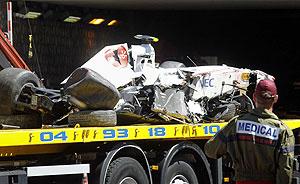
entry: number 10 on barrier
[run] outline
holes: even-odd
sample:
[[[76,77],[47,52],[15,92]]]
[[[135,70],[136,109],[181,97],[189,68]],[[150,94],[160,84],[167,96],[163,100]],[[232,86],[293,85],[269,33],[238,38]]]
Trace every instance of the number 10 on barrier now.
[[[204,131],[204,134],[215,134],[220,130],[220,126],[218,125],[210,125],[212,126],[207,126],[203,127]]]

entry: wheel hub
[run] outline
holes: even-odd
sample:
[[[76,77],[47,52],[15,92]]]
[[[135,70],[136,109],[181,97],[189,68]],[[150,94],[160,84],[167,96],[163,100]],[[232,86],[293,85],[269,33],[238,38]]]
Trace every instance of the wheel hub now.
[[[187,178],[182,175],[177,175],[173,177],[170,183],[171,184],[189,184],[189,181],[186,179]]]
[[[122,180],[119,184],[138,184],[136,180],[131,177],[126,177],[123,179]]]

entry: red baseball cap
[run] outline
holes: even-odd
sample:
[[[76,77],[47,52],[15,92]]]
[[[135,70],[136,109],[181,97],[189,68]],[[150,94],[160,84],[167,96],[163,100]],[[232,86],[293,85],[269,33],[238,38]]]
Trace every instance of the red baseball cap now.
[[[263,80],[260,80],[255,89],[255,92],[254,92],[257,97],[261,97],[263,99],[269,99],[274,98],[277,94],[277,88],[275,82],[272,80],[267,79]]]

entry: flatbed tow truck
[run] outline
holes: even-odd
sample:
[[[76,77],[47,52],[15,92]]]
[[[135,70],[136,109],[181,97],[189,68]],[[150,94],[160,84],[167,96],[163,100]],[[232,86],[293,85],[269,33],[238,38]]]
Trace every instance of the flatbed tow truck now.
[[[31,129],[0,129],[0,184],[54,183],[115,184],[154,184],[158,183],[165,184],[212,184],[233,183],[231,165],[226,159],[211,160],[204,155],[203,148],[205,142],[227,124],[226,122],[209,122],[196,124],[157,124],[153,125],[145,124],[119,125],[111,127],[80,127],[78,123],[73,127],[46,127]],[[27,67],[14,49],[4,37],[4,33],[0,32],[1,38],[1,53],[10,63],[14,67],[25,68]],[[291,120],[282,120],[295,132],[296,143],[300,144],[298,138],[300,123],[300,119]],[[299,163],[295,159],[295,174],[294,183],[299,183]],[[3,69],[6,63],[0,63]]]
[[[9,130],[0,130],[0,165],[3,170],[0,173],[0,183],[6,184],[15,183],[27,183],[28,178],[40,176],[67,175],[72,174],[77,175],[79,174],[84,175],[88,173],[92,176],[97,175],[100,179],[96,182],[105,183],[108,172],[112,172],[112,164],[120,163],[129,158],[136,160],[142,167],[147,175],[149,183],[167,183],[165,180],[173,174],[173,178],[172,183],[180,182],[184,183],[185,179],[192,176],[173,173],[170,173],[169,167],[176,161],[180,163],[186,162],[192,165],[199,183],[230,183],[231,179],[229,176],[224,176],[222,172],[222,160],[213,161],[213,160],[208,161],[203,152],[203,144],[227,123],[207,123],[196,125],[175,124],[169,125],[136,125],[109,127],[92,127],[56,128]],[[299,128],[300,120],[283,120],[288,126],[294,130]],[[129,175],[122,183],[133,181],[137,182],[134,177]],[[94,178],[90,176],[92,184]],[[114,169],[122,168],[120,164],[119,167]],[[109,177],[119,177],[116,175]]]

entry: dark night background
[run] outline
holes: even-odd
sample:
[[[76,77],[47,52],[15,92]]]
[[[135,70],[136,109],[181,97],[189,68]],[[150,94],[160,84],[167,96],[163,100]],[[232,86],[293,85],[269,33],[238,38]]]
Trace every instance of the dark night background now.
[[[133,36],[137,34],[145,34],[158,37],[160,41],[154,44],[158,63],[167,60],[175,60],[183,62],[188,66],[192,66],[187,56],[191,58],[199,65],[206,63],[200,60],[202,56],[216,56],[219,64],[224,64],[237,67],[261,70],[275,76],[280,96],[280,100],[276,107],[278,111],[282,107],[288,112],[300,115],[299,94],[299,87],[292,84],[300,80],[299,65],[300,55],[299,51],[300,31],[300,9],[254,9],[232,10],[132,10],[106,10],[27,2],[27,8],[39,8],[44,14],[51,9],[54,14],[47,16],[43,16],[36,20],[21,19],[15,16],[13,20],[14,34],[14,46],[22,57],[37,74],[45,80],[46,87],[57,88],[62,80],[66,77],[77,67],[81,65],[106,45],[128,42],[134,44]],[[83,21],[76,23],[65,23],[58,17],[65,11],[76,13],[83,17],[89,15],[120,19],[120,24],[114,27],[92,26]],[[35,49],[33,58],[28,58],[30,28],[33,36]],[[6,31],[6,25],[4,12],[6,3],[0,2],[1,13],[1,29]],[[24,4],[13,2],[14,13],[21,12]]]

